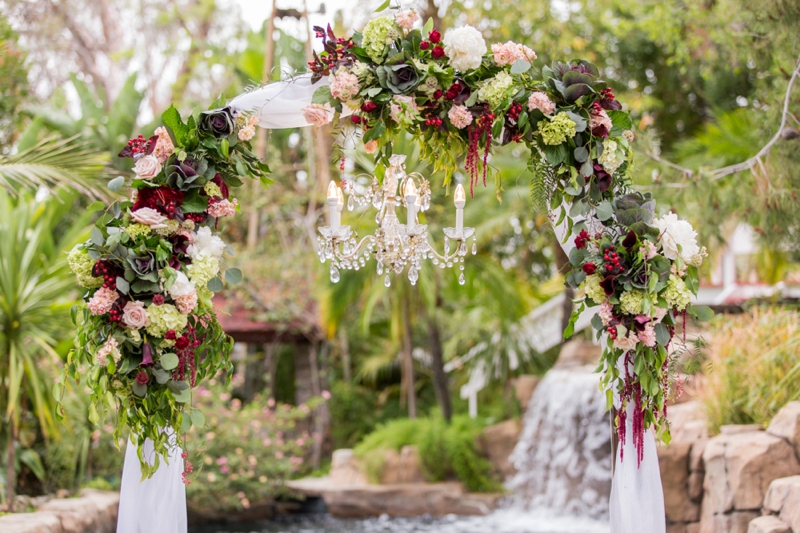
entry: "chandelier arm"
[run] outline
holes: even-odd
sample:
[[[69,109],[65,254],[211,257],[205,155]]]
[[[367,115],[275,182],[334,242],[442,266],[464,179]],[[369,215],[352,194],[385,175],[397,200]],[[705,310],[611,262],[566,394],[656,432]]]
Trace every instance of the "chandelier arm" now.
[[[350,253],[346,255],[339,251],[340,247],[344,242],[337,240],[332,241],[332,246],[337,260],[351,260],[358,257],[368,240],[374,243],[375,239],[371,234],[361,239],[361,241],[354,247]]]

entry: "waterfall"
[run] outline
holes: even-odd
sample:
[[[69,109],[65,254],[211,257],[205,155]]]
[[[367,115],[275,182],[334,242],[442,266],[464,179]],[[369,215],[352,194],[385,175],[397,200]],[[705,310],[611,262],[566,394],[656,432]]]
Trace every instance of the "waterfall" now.
[[[612,474],[612,461],[609,413],[605,412],[605,397],[598,387],[599,377],[589,365],[570,368],[555,368],[549,371],[539,384],[531,398],[524,417],[522,434],[510,458],[518,473],[508,483],[508,488],[515,493],[514,505],[526,509],[544,509],[557,514],[602,519],[607,518]]]

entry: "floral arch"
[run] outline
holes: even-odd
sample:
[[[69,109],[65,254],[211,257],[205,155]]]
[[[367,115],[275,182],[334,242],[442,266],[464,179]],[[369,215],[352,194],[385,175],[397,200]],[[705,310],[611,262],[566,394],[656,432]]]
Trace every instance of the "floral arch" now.
[[[204,425],[203,415],[191,406],[191,389],[203,380],[229,367],[232,343],[217,322],[211,302],[213,293],[242,279],[241,271],[226,267],[226,245],[216,233],[218,219],[236,214],[237,202],[230,194],[247,177],[269,184],[269,168],[255,157],[250,144],[256,125],[274,128],[334,123],[361,131],[365,151],[374,155],[381,180],[392,155],[394,137],[410,133],[426,159],[450,179],[460,163],[469,176],[470,192],[490,178],[502,187],[488,160],[495,145],[519,143],[530,149],[529,168],[534,177],[534,199],[538,209],[548,209],[555,230],[573,266],[566,283],[584,291],[567,332],[585,307],[599,307],[591,322],[604,347],[600,370],[608,408],[616,406],[620,445],[611,503],[614,531],[664,531],[663,506],[652,428],[663,442],[670,441],[665,402],[677,387],[670,350],[678,327],[689,315],[703,319],[709,312],[690,303],[698,287],[698,268],[704,256],[690,225],[671,214],[655,218],[655,200],[631,189],[633,124],[596,67],[580,59],[535,68],[536,52],[512,41],[487,46],[479,31],[468,26],[441,33],[429,22],[419,29],[414,11],[376,18],[350,38],[336,37],[330,28],[314,28],[325,49],[310,62],[310,74],[253,90],[185,121],[171,106],[152,138],[132,138],[118,155],[132,159],[131,197],[91,208],[103,210],[87,242],[71,251],[68,261],[85,293],[86,304],[71,312],[79,333],[64,372],[77,380],[84,372],[94,400],[89,417],[98,422],[108,408],[117,411],[117,434],[128,426],[143,478],[160,475],[161,460],[177,459],[176,443],[192,425]],[[176,460],[162,467],[185,475],[189,467]],[[110,181],[111,191],[120,191],[126,180],[121,177]],[[142,492],[128,488],[129,502]],[[624,525],[631,516],[638,516],[636,525]],[[179,491],[172,482],[160,490]],[[56,386],[56,397],[64,395],[63,386]]]

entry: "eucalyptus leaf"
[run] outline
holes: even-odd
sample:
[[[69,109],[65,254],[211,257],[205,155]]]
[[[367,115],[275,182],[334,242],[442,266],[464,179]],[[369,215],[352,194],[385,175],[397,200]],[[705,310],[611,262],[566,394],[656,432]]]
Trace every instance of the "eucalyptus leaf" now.
[[[226,282],[232,285],[239,284],[242,280],[242,273],[240,269],[236,268],[228,268],[225,272],[225,278]]]
[[[112,192],[116,192],[120,190],[124,184],[125,180],[124,176],[120,176],[115,178],[108,183],[108,187]]]
[[[171,353],[167,353],[162,355],[160,359],[160,364],[164,370],[174,370],[179,365],[179,360],[176,354]]]
[[[531,67],[531,63],[523,59],[519,59],[515,61],[510,70],[511,74],[522,74],[528,71]]]
[[[205,418],[203,414],[200,410],[194,409],[191,413],[191,420],[193,425],[198,428],[202,428],[205,427]]]
[[[222,280],[218,277],[214,277],[207,283],[207,287],[210,291],[214,292],[218,292],[222,290],[224,286]]]

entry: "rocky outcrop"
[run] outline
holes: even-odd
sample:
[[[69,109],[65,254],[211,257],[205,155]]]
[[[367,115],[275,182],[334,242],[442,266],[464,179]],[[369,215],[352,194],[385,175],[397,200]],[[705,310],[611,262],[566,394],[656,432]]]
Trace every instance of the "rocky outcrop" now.
[[[515,377],[514,386],[515,395],[523,412],[527,409],[534,392],[542,378],[541,376],[529,375],[523,375],[516,378]]]
[[[774,515],[794,531],[800,531],[800,476],[797,475],[774,480],[770,485],[764,500],[764,513]]]
[[[516,471],[513,465],[509,460],[511,454],[519,439],[521,428],[518,420],[508,420],[485,428],[479,439],[479,443],[484,453],[492,464],[495,470],[504,480],[514,475]]]
[[[794,448],[799,460],[800,458],[800,401],[790,402],[780,410],[770,423],[767,432],[768,433],[787,440]]]
[[[401,483],[416,483],[425,481],[421,466],[421,462],[417,446],[404,446],[399,453],[394,450],[387,450],[384,456],[383,471],[380,484],[389,485]]]
[[[53,499],[40,506],[37,512],[13,514],[0,517],[0,532],[5,533],[113,533],[116,528],[116,523],[119,501],[119,493],[90,490],[83,490],[79,498]]]
[[[340,449],[334,451],[332,455],[331,469],[329,476],[332,482],[343,485],[363,484],[367,484],[368,480],[360,468],[357,460],[352,449]]]
[[[690,454],[693,443],[677,441],[672,443],[667,447],[658,447],[658,457],[662,480],[665,504],[667,523],[684,524],[700,521],[700,505],[691,499],[689,489],[690,465]]]
[[[755,519],[750,522],[746,533],[792,533],[791,528],[786,525],[783,521],[773,516],[763,516]]]
[[[460,483],[409,483],[386,485],[361,485],[341,486],[334,483],[328,478],[310,478],[286,483],[289,487],[308,496],[322,497],[329,512],[336,517],[369,517],[382,515],[410,517],[423,515],[444,516],[449,514],[466,515],[482,515],[487,514],[496,508],[500,495],[467,493]]]
[[[702,506],[701,533],[746,533],[749,522],[759,516],[771,482],[779,478],[800,473],[800,467],[793,448],[786,440],[748,426],[723,426],[722,434],[709,441],[702,456],[705,468],[704,495]]]

